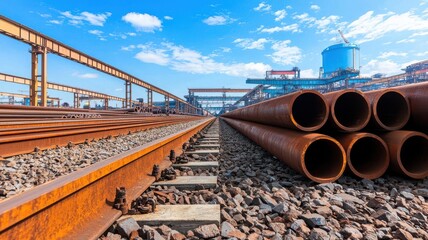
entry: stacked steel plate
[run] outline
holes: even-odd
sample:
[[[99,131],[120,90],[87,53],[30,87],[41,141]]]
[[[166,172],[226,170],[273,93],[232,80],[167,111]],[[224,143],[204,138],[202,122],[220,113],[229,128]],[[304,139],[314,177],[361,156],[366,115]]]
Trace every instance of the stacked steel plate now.
[[[428,130],[428,107],[424,103],[428,104],[428,83],[420,83],[400,87],[377,90],[364,93],[354,89],[350,89],[322,94],[313,90],[304,90],[265,101],[229,112],[222,115],[223,119],[230,125],[281,160],[290,167],[316,182],[322,183],[336,181],[345,171],[359,178],[374,179],[383,175],[389,168],[392,172],[416,179],[422,179],[428,176],[428,138],[426,134]]]

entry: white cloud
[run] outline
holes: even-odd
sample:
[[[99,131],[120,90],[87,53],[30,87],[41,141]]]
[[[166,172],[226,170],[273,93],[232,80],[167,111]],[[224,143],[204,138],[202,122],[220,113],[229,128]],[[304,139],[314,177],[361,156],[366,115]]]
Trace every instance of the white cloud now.
[[[69,19],[68,22],[72,25],[83,25],[85,21],[89,23],[90,25],[99,26],[103,26],[109,16],[113,15],[109,12],[102,13],[100,14],[96,14],[84,11],[78,15],[74,15],[69,11],[64,11],[66,12],[61,12],[61,15]]]
[[[221,52],[227,53],[231,52],[231,48],[225,47],[224,47],[219,48],[223,51]]]
[[[138,31],[149,32],[153,32],[156,30],[162,31],[162,22],[155,16],[146,13],[140,14],[142,13],[131,12],[129,13],[128,13],[122,17],[122,20],[129,23]]]
[[[287,13],[284,9],[283,10],[279,10],[274,13],[275,17],[276,15],[275,21],[280,21],[286,17]]]
[[[164,19],[167,20],[172,20],[174,19],[170,16],[164,16]]]
[[[412,43],[416,41],[415,39],[405,38],[407,39],[403,39],[396,42],[397,44],[404,43]]]
[[[244,49],[254,49],[263,50],[264,48],[264,44],[268,42],[270,41],[264,38],[261,38],[257,40],[255,40],[248,38],[243,39],[239,38],[232,43],[234,43],[238,46]]]
[[[428,31],[426,32],[418,32],[414,33],[408,37],[411,38],[421,36],[427,36],[428,35]]]
[[[303,14],[293,16],[293,19],[297,20],[301,23],[306,25],[307,27],[311,28],[315,28],[317,29],[317,33],[336,33],[337,29],[341,29],[346,23],[347,22],[340,22],[341,17],[336,15],[324,16],[319,19],[312,17],[307,13],[303,13]]]
[[[147,49],[143,49],[143,50],[136,54],[135,58],[143,62],[156,64],[164,66],[168,64],[169,62],[169,55],[165,53],[166,51],[162,49],[153,49],[155,50]]]
[[[292,9],[292,6],[288,5],[287,4],[286,9]]]
[[[256,30],[263,33],[272,33],[279,32],[290,31],[294,33],[295,32],[300,32],[299,25],[295,23],[293,24],[279,27],[266,28],[262,25]]]
[[[415,56],[423,57],[424,56],[428,56],[428,51],[426,51],[424,52],[416,53]]]
[[[130,45],[128,46],[122,46],[121,49],[122,50],[126,51],[130,51],[136,48],[136,46],[134,45]]]
[[[312,69],[304,69],[306,70],[301,70],[300,74],[301,78],[316,78],[320,75],[317,73]]]
[[[123,91],[123,88],[116,88],[115,91],[118,92]]]
[[[82,74],[78,72],[74,72],[72,75],[72,76],[85,79],[94,79],[98,78],[98,75],[95,73],[84,73]]]
[[[395,56],[406,57],[407,55],[407,53],[403,52],[395,52],[391,51],[389,52],[385,52],[381,53],[381,54],[378,58],[384,59],[387,58]]]
[[[60,25],[64,22],[61,20],[50,20],[47,22],[54,24]]]
[[[261,2],[257,7],[253,8],[255,11],[269,11],[271,9],[271,5],[264,3],[266,2]]]
[[[373,11],[369,11],[364,14],[354,21],[347,26],[348,30],[346,35],[350,38],[355,38],[357,39],[356,43],[362,43],[370,41],[381,38],[386,34],[394,32],[415,31],[428,31],[428,20],[410,11],[404,13],[398,14],[391,12],[384,14],[379,14],[375,15]]]
[[[137,34],[133,32],[130,32],[126,33],[126,34],[133,37],[137,35]]]
[[[52,16],[50,14],[40,13],[39,15],[43,18],[49,18]]]
[[[97,35],[98,36],[102,34],[103,32],[99,30],[90,30],[88,31],[90,34]]]
[[[317,5],[314,4],[310,6],[310,9],[316,11],[316,12],[320,10],[320,7]]]
[[[301,60],[302,56],[301,53],[301,49],[295,46],[290,46],[291,41],[289,40],[283,40],[285,41],[280,41],[276,42],[272,45],[272,49],[275,51],[270,55],[266,56],[271,57],[274,62],[283,65],[292,65],[297,63]]]
[[[162,43],[161,45],[156,47],[151,44],[134,46],[134,48],[140,48],[142,49],[135,57],[141,61],[166,66],[174,70],[196,74],[214,74],[212,73],[223,74],[232,76],[247,77],[262,77],[265,73],[266,70],[271,69],[269,65],[262,63],[248,62],[250,63],[224,63],[215,61],[212,57],[203,55],[195,50],[189,49],[182,46],[171,43]]]
[[[386,59],[380,60],[375,59],[370,61],[365,65],[361,67],[361,74],[365,76],[371,76],[375,74],[380,73],[388,75],[388,76],[396,74],[397,74],[403,71],[399,70],[401,69],[400,65],[390,60],[384,60]]]
[[[211,16],[203,20],[204,23],[208,25],[224,25],[232,23],[237,20],[232,18],[231,18],[228,16],[222,16],[218,15],[220,16]]]

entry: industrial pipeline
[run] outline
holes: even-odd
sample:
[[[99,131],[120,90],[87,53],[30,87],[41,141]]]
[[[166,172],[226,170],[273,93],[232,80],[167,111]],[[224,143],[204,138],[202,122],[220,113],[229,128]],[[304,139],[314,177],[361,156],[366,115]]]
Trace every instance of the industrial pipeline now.
[[[329,111],[328,106],[323,96],[319,92],[311,90],[302,90],[297,92],[289,94],[242,108],[223,114],[224,117],[256,122],[264,124],[282,127],[304,131],[315,131],[324,126],[328,118]]]
[[[228,124],[275,156],[291,168],[312,180],[319,183],[333,182],[339,178],[344,172],[346,165],[346,155],[342,146],[334,139],[326,135],[315,133],[307,133],[301,132],[244,121],[227,118],[223,118]]]
[[[366,92],[363,94],[370,100],[372,112],[371,119],[369,124],[369,128],[377,130],[384,130],[391,131],[400,129],[404,127],[407,123],[409,119],[411,114],[409,101],[399,90],[387,89],[382,89]]]

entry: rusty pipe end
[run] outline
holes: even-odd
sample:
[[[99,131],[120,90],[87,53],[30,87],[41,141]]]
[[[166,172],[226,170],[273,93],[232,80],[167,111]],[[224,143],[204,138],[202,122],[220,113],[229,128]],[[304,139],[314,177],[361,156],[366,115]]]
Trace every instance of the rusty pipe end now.
[[[423,133],[414,131],[394,131],[381,135],[387,144],[390,152],[391,160],[391,169],[398,173],[400,173],[414,179],[422,179],[428,176],[428,136]]]
[[[400,92],[396,90],[386,90],[378,95],[375,99],[373,99],[372,105],[373,117],[377,125],[386,130],[390,131],[397,130],[402,128],[406,125],[409,120],[411,114],[409,100]]]
[[[317,91],[311,90],[303,90],[300,94],[296,95],[291,104],[292,106],[290,117],[294,125],[297,128],[302,131],[314,131],[318,130],[324,126],[328,119],[329,113],[329,109],[328,105],[324,96]]]
[[[307,145],[305,150],[303,152],[301,160],[302,170],[307,177],[313,181],[320,183],[334,182],[335,181],[342,176],[346,166],[346,155],[344,150],[340,143],[336,140],[328,136],[324,135],[318,134],[318,137],[314,137]]]
[[[353,89],[348,89],[336,93],[331,104],[330,110],[333,123],[340,130],[346,132],[353,132],[358,131],[362,129],[369,123],[371,112],[370,104],[368,100],[361,91]]]
[[[370,133],[351,133],[339,139],[345,149],[347,157],[347,165],[350,171],[356,176],[365,179],[374,179],[382,176],[388,168],[390,161],[388,148],[385,142],[379,137]]]

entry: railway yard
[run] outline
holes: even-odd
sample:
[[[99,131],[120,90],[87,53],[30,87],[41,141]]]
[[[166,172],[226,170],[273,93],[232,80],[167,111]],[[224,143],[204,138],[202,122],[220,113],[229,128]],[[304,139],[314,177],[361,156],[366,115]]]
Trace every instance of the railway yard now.
[[[260,85],[253,89],[211,88],[190,88],[185,100],[91,56],[0,15],[0,33],[29,45],[31,49],[31,79],[0,73],[0,80],[29,86],[29,95],[5,94],[26,97],[21,105],[0,104],[0,239],[45,239],[152,240],[215,239],[260,240],[323,239],[419,239],[428,240],[428,81],[428,61],[409,64],[405,74],[375,80],[359,77],[359,70],[348,67],[328,70],[329,59],[336,65],[337,55],[359,52],[359,46],[348,41],[339,30],[345,43],[331,46],[323,51],[327,71],[318,78],[300,78],[300,70],[297,66],[290,71],[266,71],[266,78],[246,80]],[[54,83],[47,82],[47,56],[49,52],[124,81],[124,98]],[[59,105],[60,98],[48,98],[47,88],[74,94],[74,105]],[[177,59],[200,54],[171,44],[162,43],[174,51],[182,50]],[[220,101],[223,105],[218,112],[211,112],[198,101]],[[147,98],[132,99],[132,86],[141,87],[147,92]],[[95,98],[105,104],[91,108],[90,100]],[[199,96],[194,93],[219,93],[223,96]],[[161,95],[164,101],[154,102],[153,93]],[[108,101],[122,102],[122,107],[112,107]],[[357,57],[346,55],[352,66]],[[277,94],[264,99],[263,91]],[[101,38],[102,31],[92,29],[92,33]],[[243,97],[225,95],[231,93],[246,93]],[[81,99],[89,101],[81,108]],[[144,50],[148,46],[131,46]],[[225,105],[230,99],[237,103]],[[169,56],[162,50],[158,50],[165,57]],[[104,19],[112,14],[107,11]],[[69,11],[63,16],[72,16]],[[55,108],[52,99],[58,102]]]

